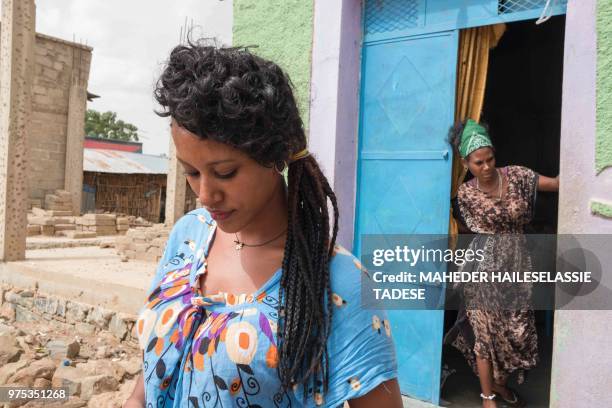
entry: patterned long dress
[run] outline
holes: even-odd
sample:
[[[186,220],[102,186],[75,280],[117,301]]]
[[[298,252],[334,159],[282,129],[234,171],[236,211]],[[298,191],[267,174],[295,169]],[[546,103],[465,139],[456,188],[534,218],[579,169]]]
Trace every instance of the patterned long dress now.
[[[524,300],[530,296],[531,288],[528,284],[513,284],[504,285],[494,284],[465,284],[465,298],[475,302],[470,304],[485,305],[476,309],[466,306],[465,314],[460,313],[457,326],[464,326],[455,333],[451,344],[462,352],[477,376],[476,357],[491,361],[494,381],[499,384],[504,384],[511,372],[518,371],[518,383],[524,382],[525,371],[534,368],[538,361],[537,337],[533,310],[518,308],[507,308],[508,296]],[[519,166],[509,166],[500,169],[507,182],[507,190],[502,199],[490,196],[478,189],[474,179],[462,184],[459,189],[457,199],[460,219],[473,233],[478,234],[472,243],[484,249],[485,253],[484,260],[472,268],[482,271],[526,271],[531,269],[531,260],[526,250],[523,229],[532,220],[537,188],[538,175],[530,169]]]

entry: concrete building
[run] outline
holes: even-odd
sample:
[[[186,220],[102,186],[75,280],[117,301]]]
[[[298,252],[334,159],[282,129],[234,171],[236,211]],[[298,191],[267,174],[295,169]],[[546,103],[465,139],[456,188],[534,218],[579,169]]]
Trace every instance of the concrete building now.
[[[82,168],[84,115],[87,102],[87,87],[93,48],[84,45],[36,33],[34,51],[35,62],[32,89],[32,109],[30,131],[28,136],[29,182],[29,198],[43,200],[46,194],[59,189],[65,189],[73,193],[75,203],[80,203],[80,195],[82,180],[77,169]],[[73,209],[77,212],[81,209],[77,206]]]

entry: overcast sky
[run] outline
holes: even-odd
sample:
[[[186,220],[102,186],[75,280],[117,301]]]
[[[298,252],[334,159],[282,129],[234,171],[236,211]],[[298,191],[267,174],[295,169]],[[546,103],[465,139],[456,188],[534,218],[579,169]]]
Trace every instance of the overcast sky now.
[[[174,2],[154,0],[36,0],[36,31],[67,40],[81,42],[93,47],[93,54],[88,87],[89,91],[102,97],[88,103],[88,108],[104,111],[116,111],[119,118],[136,125],[139,129],[144,153],[154,154],[167,153],[169,140],[168,119],[156,117],[153,111],[156,107],[152,95],[153,85],[169,52],[179,41],[181,28],[185,23],[186,18],[200,28],[197,32],[206,37],[217,37],[222,43],[231,44],[232,1],[224,0],[179,0]]]

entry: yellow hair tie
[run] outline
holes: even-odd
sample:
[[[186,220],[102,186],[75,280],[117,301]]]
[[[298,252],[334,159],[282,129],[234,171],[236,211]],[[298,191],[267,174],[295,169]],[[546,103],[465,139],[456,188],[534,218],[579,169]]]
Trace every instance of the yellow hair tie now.
[[[291,163],[306,157],[310,155],[310,153],[307,148],[306,148],[295,154],[290,157],[290,161]]]

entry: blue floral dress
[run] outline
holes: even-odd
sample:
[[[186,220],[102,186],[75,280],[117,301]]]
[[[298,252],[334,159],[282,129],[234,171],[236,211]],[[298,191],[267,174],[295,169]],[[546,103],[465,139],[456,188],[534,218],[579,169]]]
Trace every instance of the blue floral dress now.
[[[384,381],[395,378],[397,367],[389,323],[383,311],[367,309],[361,306],[360,285],[362,276],[367,273],[349,252],[338,246],[330,263],[331,283],[334,307],[331,332],[327,347],[330,359],[330,379],[328,392],[324,394],[322,386],[304,392],[301,386],[282,392],[277,371],[278,357],[277,345],[278,301],[281,272],[280,268],[259,290],[251,294],[220,293],[213,295],[203,295],[198,286],[199,276],[206,273],[206,257],[216,226],[204,209],[197,209],[179,220],[172,231],[145,304],[136,323],[140,345],[143,350],[143,372],[147,407],[292,407],[313,406],[338,407],[346,401],[366,394]]]

